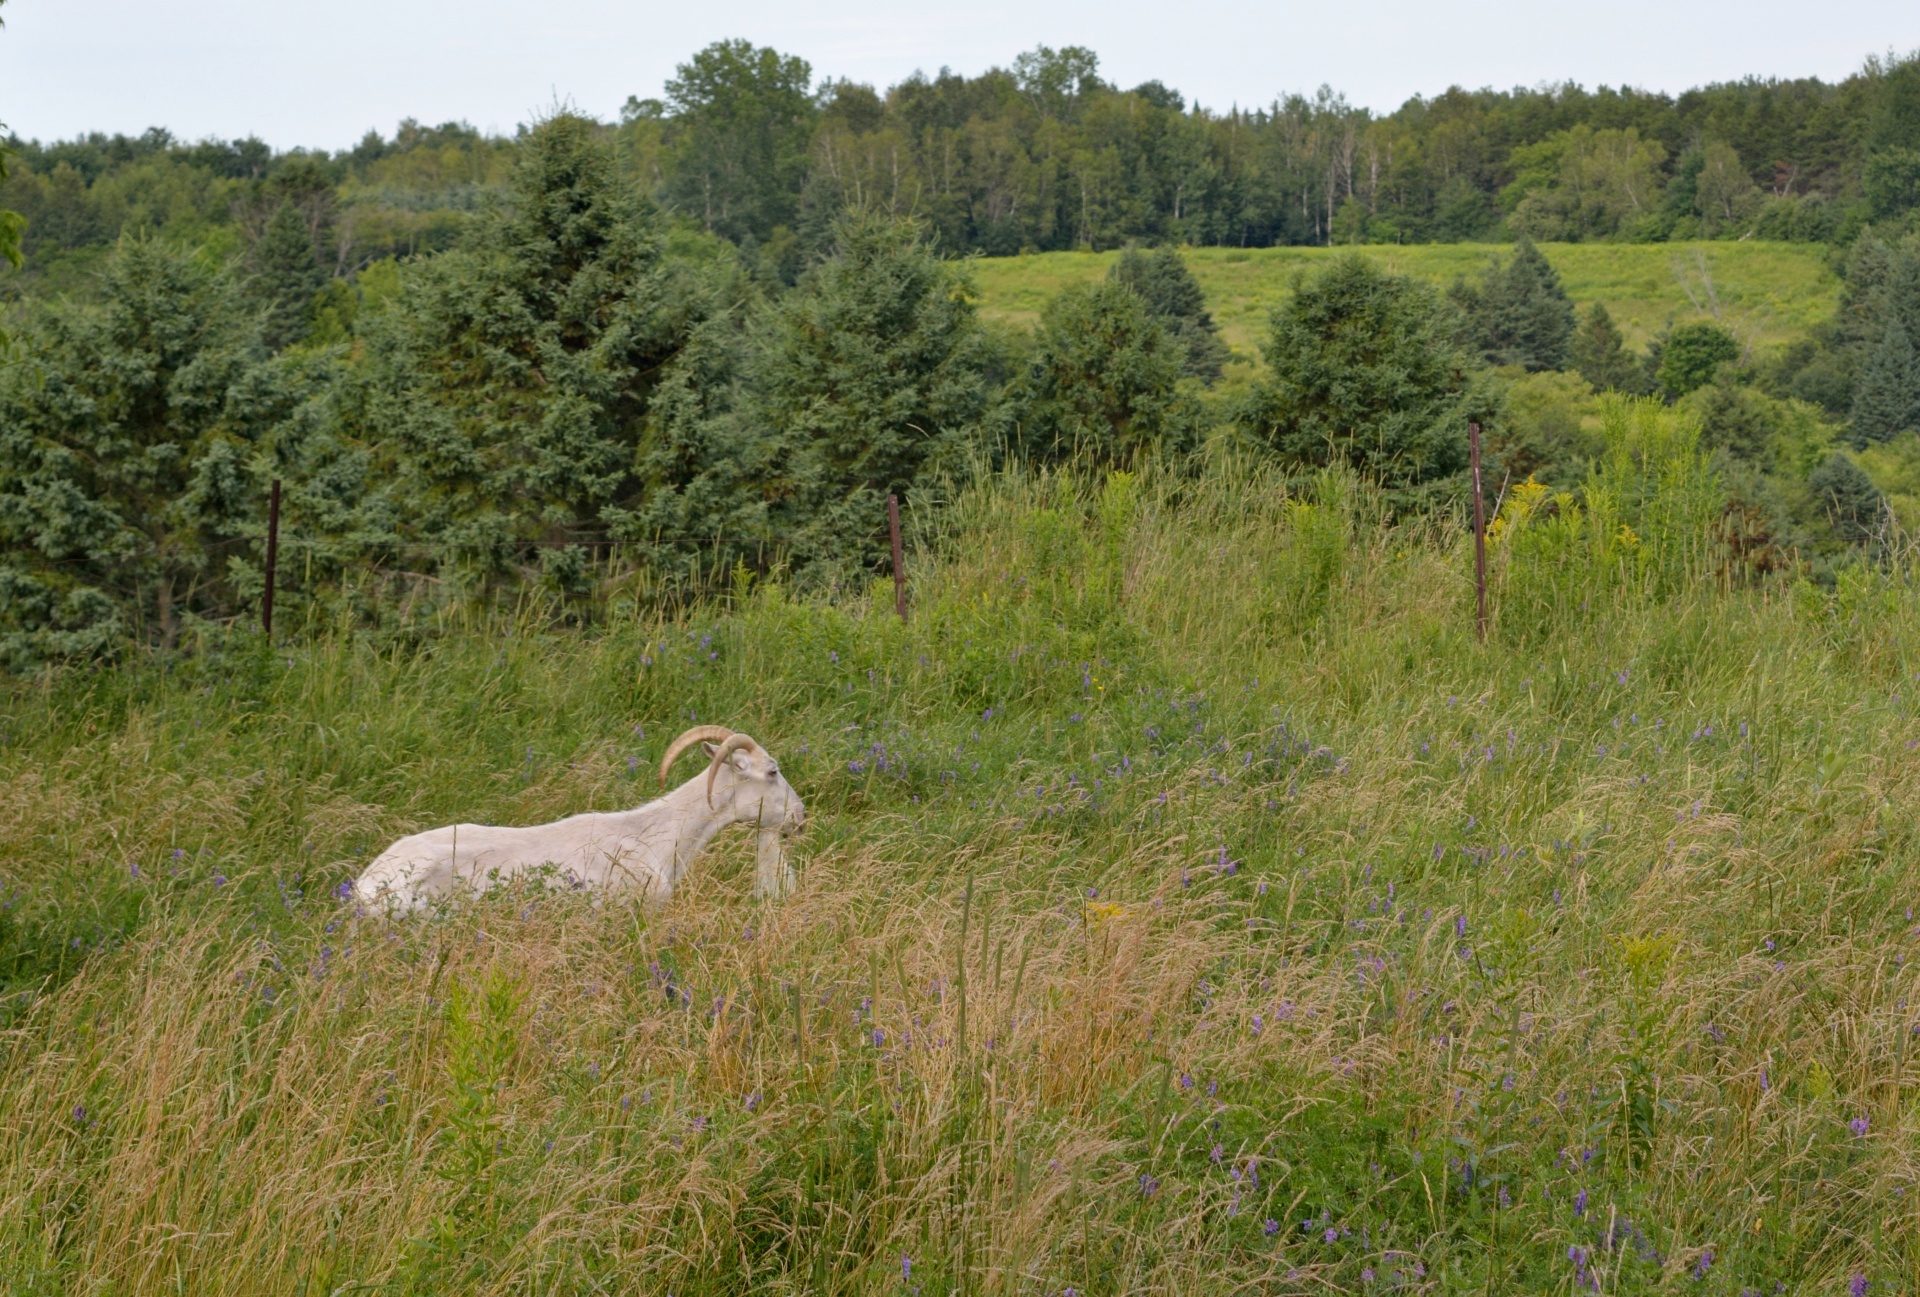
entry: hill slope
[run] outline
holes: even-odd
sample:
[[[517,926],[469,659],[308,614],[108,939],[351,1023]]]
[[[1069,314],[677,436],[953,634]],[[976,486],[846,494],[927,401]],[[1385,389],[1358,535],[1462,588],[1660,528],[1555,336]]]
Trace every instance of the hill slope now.
[[[1670,324],[1714,313],[1763,354],[1784,346],[1833,313],[1840,288],[1822,245],[1746,241],[1679,244],[1541,244],[1576,306],[1603,301],[1632,346],[1639,347]],[[1229,344],[1241,357],[1252,360],[1265,336],[1267,312],[1288,293],[1292,276],[1341,254],[1346,249],[1285,247],[1260,249],[1192,248],[1184,253]],[[1037,319],[1047,300],[1067,284],[1099,279],[1118,253],[1059,253],[977,260],[973,263],[985,315],[1028,325]],[[1444,286],[1460,275],[1476,277],[1491,257],[1507,249],[1486,244],[1428,244],[1360,249],[1398,271],[1420,276]]]

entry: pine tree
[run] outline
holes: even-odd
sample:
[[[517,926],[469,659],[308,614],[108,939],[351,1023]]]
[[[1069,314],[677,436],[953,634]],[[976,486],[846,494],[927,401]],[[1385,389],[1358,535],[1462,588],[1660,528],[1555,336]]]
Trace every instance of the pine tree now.
[[[1520,365],[1533,372],[1564,369],[1568,363],[1569,345],[1575,326],[1573,309],[1556,273],[1528,236],[1521,234],[1511,259],[1504,266],[1496,260],[1489,266],[1480,289],[1470,308],[1476,314],[1469,322],[1469,336],[1477,337],[1481,350],[1491,364]]]
[[[1615,324],[1603,303],[1595,302],[1590,307],[1570,345],[1570,357],[1576,370],[1596,388],[1631,393],[1642,388],[1643,365],[1626,351],[1624,336]]]
[[[1108,278],[1133,289],[1149,314],[1173,337],[1183,353],[1182,368],[1185,373],[1210,384],[1218,380],[1231,353],[1219,336],[1219,330],[1206,307],[1204,295],[1181,255],[1170,246],[1148,253],[1133,247],[1126,250],[1111,268]]]
[[[1869,443],[1888,440],[1908,430],[1920,429],[1920,360],[1900,319],[1891,317],[1878,343],[1869,351],[1856,379],[1851,412],[1851,437],[1856,447],[1863,447]]]

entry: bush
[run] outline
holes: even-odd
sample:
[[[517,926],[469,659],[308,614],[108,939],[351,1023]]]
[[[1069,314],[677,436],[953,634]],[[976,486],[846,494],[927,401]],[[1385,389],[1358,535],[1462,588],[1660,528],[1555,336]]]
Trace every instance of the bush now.
[[[1678,326],[1670,330],[1663,341],[1656,378],[1661,390],[1670,398],[1680,397],[1712,381],[1721,366],[1737,362],[1741,349],[1733,335],[1720,325],[1708,322],[1697,322]]]

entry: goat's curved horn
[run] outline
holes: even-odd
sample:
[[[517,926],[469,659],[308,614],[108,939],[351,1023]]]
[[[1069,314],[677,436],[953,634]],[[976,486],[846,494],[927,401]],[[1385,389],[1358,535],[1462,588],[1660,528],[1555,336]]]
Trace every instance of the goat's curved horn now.
[[[706,796],[711,809],[712,795],[715,778],[721,765],[733,752],[744,749],[754,753],[760,751],[759,746],[751,737],[742,733],[735,733],[723,741],[713,754],[707,774]]]
[[[666,784],[671,767],[683,752],[698,743],[706,741],[724,741],[734,733],[728,727],[716,725],[705,725],[692,728],[684,732],[671,743],[661,761],[659,778],[663,788]]]

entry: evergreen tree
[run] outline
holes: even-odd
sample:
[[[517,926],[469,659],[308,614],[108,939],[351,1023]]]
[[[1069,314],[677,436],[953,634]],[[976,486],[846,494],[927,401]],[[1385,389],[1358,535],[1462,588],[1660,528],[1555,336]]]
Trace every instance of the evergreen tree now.
[[[1659,387],[1671,398],[1677,398],[1713,381],[1720,367],[1737,361],[1740,351],[1737,341],[1727,330],[1712,322],[1696,322],[1675,327],[1669,331],[1660,349],[1656,377]]]
[[[590,120],[562,113],[535,126],[521,143],[507,201],[481,219],[461,248],[412,268],[399,300],[370,320],[363,335],[366,361],[337,406],[334,429],[346,443],[364,437],[403,538],[435,541],[441,552],[483,569],[505,563],[532,543],[562,544],[636,535],[659,504],[654,493],[681,491],[710,468],[673,443],[693,434],[684,419],[655,418],[654,394],[683,380],[683,353],[707,312],[699,286],[678,280],[665,266],[656,214],[618,175],[611,150]],[[658,542],[671,551],[688,539],[666,534]]]
[[[1920,360],[1900,319],[1890,318],[1878,343],[1869,351],[1855,381],[1850,421],[1852,441],[1858,448],[1869,443],[1888,440],[1904,432],[1920,428]]]
[[[1178,389],[1183,367],[1192,351],[1168,330],[1124,281],[1113,275],[1100,285],[1069,287],[1051,302],[1043,315],[1034,356],[1022,385],[1027,414],[1020,441],[1030,457],[1047,462],[1077,457],[1103,465],[1125,465],[1156,449],[1179,453],[1191,445],[1201,415],[1196,400]]]
[[[124,238],[101,276],[99,307],[60,305],[32,322],[23,343],[27,362],[0,370],[0,658],[17,669],[47,656],[105,651],[126,632],[171,645],[186,613],[228,613],[250,589],[241,537],[259,532],[263,495],[254,460],[264,430],[282,414],[251,316],[230,281],[192,256],[148,239]]]
[[[1489,265],[1478,294],[1456,296],[1470,313],[1467,331],[1489,363],[1501,365],[1520,365],[1533,372],[1564,369],[1568,364],[1569,346],[1575,327],[1573,307],[1552,267],[1525,234],[1520,236],[1511,259],[1503,265],[1497,258]]]
[[[1593,302],[1570,345],[1570,357],[1576,370],[1597,389],[1634,393],[1642,389],[1642,365],[1626,351],[1624,336],[1615,324],[1603,303]]]
[[[1887,508],[1884,496],[1861,468],[1845,455],[1835,452],[1809,476],[1808,484],[1820,516],[1827,522],[1835,539],[1846,545],[1857,545],[1871,540],[1881,525]]]
[[[263,337],[268,347],[277,350],[301,339],[309,328],[312,299],[325,285],[327,279],[315,253],[306,221],[291,203],[282,202],[271,217],[248,258],[252,274],[249,289],[264,310]]]
[[[1133,290],[1149,314],[1165,328],[1182,350],[1182,371],[1209,384],[1218,380],[1230,355],[1205,304],[1204,294],[1178,251],[1168,246],[1149,253],[1129,246],[1111,268],[1108,278]]]
[[[965,450],[992,418],[991,349],[977,318],[963,269],[940,258],[914,224],[855,212],[838,222],[831,255],[805,273],[795,288],[772,304],[757,331],[747,371],[748,416],[779,439],[774,476],[765,487],[776,532],[797,566],[877,562],[884,553],[887,494],[910,498],[946,470],[958,470]]]
[[[1255,385],[1238,419],[1243,432],[1292,464],[1315,467],[1344,459],[1409,503],[1420,489],[1458,472],[1465,466],[1469,419],[1487,419],[1494,402],[1485,378],[1473,370],[1451,335],[1454,325],[1433,289],[1416,280],[1387,272],[1360,254],[1347,254],[1312,280],[1296,279],[1293,298],[1274,312],[1266,354],[1272,377]]]

